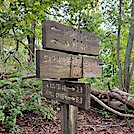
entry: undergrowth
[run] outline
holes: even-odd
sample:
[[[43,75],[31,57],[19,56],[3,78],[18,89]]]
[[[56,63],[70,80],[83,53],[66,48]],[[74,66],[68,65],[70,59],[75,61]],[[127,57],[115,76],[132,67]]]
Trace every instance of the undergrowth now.
[[[19,79],[17,82],[11,83],[10,84],[11,78],[10,81],[6,80],[2,80],[0,81],[0,85],[8,83],[9,85],[5,87],[0,90],[0,118],[1,124],[2,126],[6,125],[9,129],[9,132],[15,132],[19,131],[20,128],[19,127],[16,123],[17,118],[18,116],[22,116],[23,118],[23,113],[30,112],[37,114],[39,113],[43,115],[45,119],[54,120],[56,117],[56,113],[53,109],[53,108],[50,101],[49,105],[48,102],[43,96],[42,93],[42,84],[40,80],[38,79],[32,78],[34,79],[25,80],[23,81]],[[1,127],[0,129],[1,133],[3,130],[4,132],[3,127]]]

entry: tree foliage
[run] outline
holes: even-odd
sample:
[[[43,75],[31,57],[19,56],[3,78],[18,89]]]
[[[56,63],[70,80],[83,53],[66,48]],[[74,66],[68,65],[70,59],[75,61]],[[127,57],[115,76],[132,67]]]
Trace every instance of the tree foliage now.
[[[134,77],[133,73],[134,67],[134,57],[133,40],[132,36],[131,51],[129,51],[128,51],[129,39],[133,32],[130,31],[133,29],[133,18],[132,1],[124,0],[98,0],[68,0],[27,0],[0,0],[0,64],[0,84],[2,85],[8,82],[8,86],[3,88],[0,92],[0,96],[2,100],[0,106],[0,120],[3,120],[6,124],[8,120],[14,121],[18,114],[21,114],[24,109],[21,111],[22,106],[26,101],[22,102],[21,99],[27,96],[31,103],[26,105],[26,110],[30,110],[37,109],[34,111],[38,111],[39,107],[37,106],[38,102],[33,102],[32,98],[33,99],[37,98],[36,90],[35,86],[37,81],[38,85],[40,85],[36,79],[33,87],[32,85],[33,90],[29,90],[28,94],[22,87],[30,86],[32,80],[24,83],[20,80],[21,76],[31,74],[35,74],[36,69],[35,66],[35,60],[34,60],[30,60],[30,56],[35,59],[35,53],[34,53],[36,49],[42,49],[42,33],[41,21],[45,19],[49,19],[82,29],[99,35],[101,37],[100,48],[100,53],[99,58],[102,59],[103,64],[103,74],[101,79],[81,79],[92,82],[93,86],[100,89],[107,89],[107,85],[108,81],[112,86],[120,87],[129,91],[134,92]],[[17,107],[20,111],[11,117],[7,120],[7,114],[5,111],[9,110],[8,112],[12,115]],[[129,80],[130,86],[125,86],[123,79],[128,78],[126,75],[129,75]],[[16,85],[11,82],[11,79],[16,79],[17,83]],[[10,102],[5,98],[8,93],[9,100],[12,99]],[[130,57],[128,67],[126,67],[126,63]],[[121,12],[119,14],[119,8],[121,8]],[[128,57],[126,56],[128,52],[130,54]],[[34,103],[36,107],[32,107]],[[120,62],[120,68],[118,62]],[[42,97],[42,94],[39,95]],[[120,5],[120,1],[122,2]],[[13,102],[13,104],[9,103]]]

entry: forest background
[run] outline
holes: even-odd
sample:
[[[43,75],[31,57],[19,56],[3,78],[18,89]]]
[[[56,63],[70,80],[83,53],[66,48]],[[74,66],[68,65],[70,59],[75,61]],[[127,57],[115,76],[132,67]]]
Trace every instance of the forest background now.
[[[35,64],[35,60],[36,56],[35,51],[38,49],[42,49],[42,28],[41,24],[42,20],[47,19],[53,20],[67,25],[82,29],[89,32],[94,33],[100,36],[100,50],[99,59],[101,59],[103,64],[102,78],[86,79],[82,77],[81,81],[87,81],[92,83],[92,87],[101,90],[108,90],[108,84],[109,82],[111,87],[116,87],[123,91],[129,92],[134,94],[134,77],[133,73],[134,69],[134,51],[133,47],[134,31],[134,0],[104,0],[106,1],[100,0],[30,0],[0,0],[0,119],[3,124],[8,124],[12,127],[10,131],[15,131],[20,127],[16,125],[17,115],[21,115],[27,111],[33,111],[36,113],[41,112],[46,118],[51,119],[55,119],[55,113],[53,113],[53,107],[47,104],[46,99],[42,95],[42,88],[41,81],[35,77],[36,69]],[[44,105],[48,105],[48,107],[44,107]]]

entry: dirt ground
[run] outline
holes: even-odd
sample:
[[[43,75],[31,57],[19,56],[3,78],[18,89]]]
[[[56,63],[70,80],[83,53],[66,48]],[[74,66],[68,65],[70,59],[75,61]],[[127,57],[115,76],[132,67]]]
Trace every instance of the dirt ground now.
[[[96,109],[98,108],[94,108],[90,107],[92,108],[88,111],[86,111],[79,109],[78,116],[78,134],[134,134],[134,124],[129,125],[126,119],[121,119],[121,118],[111,114],[109,115],[107,112]],[[54,121],[55,122],[44,119],[42,115],[38,114],[28,113],[24,114],[24,116],[17,119],[17,123],[21,128],[20,132],[16,133],[17,134],[61,134],[60,119],[60,111],[57,115],[57,119]],[[7,132],[2,132],[2,134],[10,134]]]

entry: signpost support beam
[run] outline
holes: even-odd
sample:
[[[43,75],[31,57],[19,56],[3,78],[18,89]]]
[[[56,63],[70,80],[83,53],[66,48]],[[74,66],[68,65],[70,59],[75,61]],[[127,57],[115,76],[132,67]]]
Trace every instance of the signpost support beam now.
[[[77,134],[77,128],[78,114],[78,107],[71,105],[63,103],[61,103],[61,134]],[[68,80],[78,81],[78,79],[77,79],[73,78],[75,79],[64,79],[66,80],[70,81]]]
[[[61,103],[61,134],[77,134],[77,128],[78,114],[78,107],[72,105]]]
[[[69,105],[69,134],[77,134],[77,128],[78,114],[78,107],[71,105]]]

